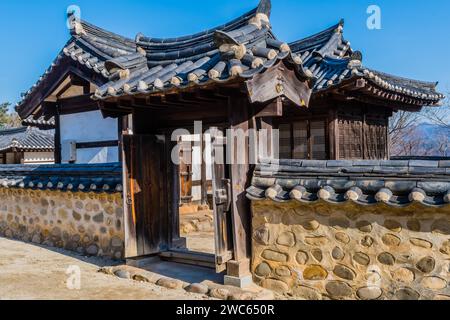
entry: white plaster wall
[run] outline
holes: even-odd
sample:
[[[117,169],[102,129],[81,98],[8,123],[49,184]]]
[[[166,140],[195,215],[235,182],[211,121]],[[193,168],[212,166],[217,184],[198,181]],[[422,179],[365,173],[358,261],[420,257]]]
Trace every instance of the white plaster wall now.
[[[24,154],[24,158],[23,163],[26,164],[54,164],[54,153],[52,152],[25,152]]]
[[[118,147],[105,147],[103,148],[81,149],[77,150],[77,163],[84,164],[88,164],[104,163],[119,162],[119,156]]]
[[[85,112],[73,114],[63,115],[60,117],[61,139],[62,144],[66,141],[87,142],[94,142],[118,140],[118,120],[110,118],[104,119],[100,111],[91,111],[89,112]],[[83,149],[77,149],[77,158],[76,163],[82,164],[85,163],[98,163],[115,162],[119,161],[119,154],[118,147],[107,147],[103,148]]]

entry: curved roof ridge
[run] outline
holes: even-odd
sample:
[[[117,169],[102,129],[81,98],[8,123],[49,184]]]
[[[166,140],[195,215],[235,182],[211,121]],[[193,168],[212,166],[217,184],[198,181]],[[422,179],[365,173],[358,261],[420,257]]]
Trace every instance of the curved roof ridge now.
[[[80,20],[81,25],[82,25],[84,30],[91,34],[98,35],[103,36],[101,37],[106,37],[119,41],[123,41],[123,42],[131,44],[135,44],[135,41],[132,39],[107,30],[100,27],[84,20]]]
[[[13,128],[8,128],[0,129],[0,135],[4,135],[20,133],[27,131],[28,128],[24,126],[23,127]]]
[[[111,39],[120,42],[125,43],[131,46],[135,45],[134,40],[118,34],[107,30],[97,26],[82,19],[76,16],[74,11],[70,11],[72,12],[68,12],[67,17],[69,23],[71,35],[75,37],[86,35],[98,36]]]
[[[432,89],[436,89],[438,82],[426,81],[408,78],[395,75],[389,73],[383,72],[370,68],[370,72],[371,71],[383,77],[384,78],[389,78],[394,80],[396,79],[400,81],[410,82],[411,84],[416,85],[423,86],[427,86],[431,88]]]
[[[147,37],[141,33],[137,34],[135,41],[140,44],[148,46],[160,46],[164,48],[173,44],[190,43],[207,39],[213,36],[216,31],[222,31],[229,32],[242,27],[250,22],[251,20],[259,15],[265,15],[270,19],[271,7],[271,0],[261,0],[257,7],[230,21],[221,25],[211,28],[202,31],[194,34],[177,37],[165,38],[157,38]]]
[[[191,35],[187,35],[178,37],[164,38],[160,38],[146,37],[144,34],[140,33],[136,36],[136,41],[137,43],[158,45],[159,44],[163,46],[168,45],[175,43],[187,41],[193,41],[213,35],[215,31],[221,30],[226,31],[230,31],[238,28],[248,22],[251,18],[255,16],[257,9],[255,8],[249,12],[227,23],[211,28],[202,31]]]
[[[289,44],[293,51],[301,51],[301,46],[306,44],[310,42],[312,43],[317,42],[324,43],[330,40],[331,38],[338,28],[343,28],[344,26],[344,19],[341,19],[338,23],[331,26],[326,29],[304,38],[294,41]]]

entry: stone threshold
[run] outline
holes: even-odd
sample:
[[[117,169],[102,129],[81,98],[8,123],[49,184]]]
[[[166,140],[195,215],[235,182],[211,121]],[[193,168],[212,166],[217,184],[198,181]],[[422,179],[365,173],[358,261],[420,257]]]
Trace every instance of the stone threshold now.
[[[236,287],[228,286],[216,283],[210,280],[206,280],[200,283],[190,283],[169,277],[153,272],[127,265],[121,265],[117,266],[100,268],[98,272],[124,279],[133,280],[139,282],[148,283],[163,287],[167,289],[178,290],[184,290],[190,293],[200,294],[214,299],[223,300],[232,300],[236,301],[243,300],[274,300],[275,296],[273,292],[255,285],[244,290]]]

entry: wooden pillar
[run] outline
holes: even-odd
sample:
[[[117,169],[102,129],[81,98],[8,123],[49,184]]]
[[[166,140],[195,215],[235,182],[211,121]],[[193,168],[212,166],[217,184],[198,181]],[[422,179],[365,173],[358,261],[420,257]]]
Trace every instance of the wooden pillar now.
[[[329,143],[328,145],[329,151],[328,155],[330,160],[338,160],[339,140],[338,119],[337,110],[334,109],[330,109],[329,113],[328,126],[328,137]]]
[[[235,143],[231,143],[229,134],[227,137],[227,144],[228,160],[233,160],[233,163],[229,164],[232,194],[231,205],[233,234],[234,252],[234,259],[227,264],[227,271],[228,275],[225,279],[226,284],[228,284],[242,287],[251,282],[250,264],[251,252],[251,214],[250,203],[246,196],[246,190],[250,172],[248,140],[248,135],[245,139],[244,145],[231,147]],[[230,129],[235,130],[241,130],[248,134],[249,126],[249,103],[247,97],[238,94],[230,96],[228,105],[229,115]],[[236,163],[237,159],[241,159],[243,163]]]
[[[56,125],[54,141],[55,147],[55,163],[57,164],[61,164],[62,160],[61,149],[61,130],[60,113],[60,109],[59,105],[56,105],[55,120],[55,127]]]

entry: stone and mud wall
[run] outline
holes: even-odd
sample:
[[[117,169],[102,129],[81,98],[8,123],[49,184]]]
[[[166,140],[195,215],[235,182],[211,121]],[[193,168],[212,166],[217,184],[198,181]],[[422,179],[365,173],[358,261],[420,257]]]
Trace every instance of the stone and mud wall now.
[[[302,299],[359,299],[363,300],[382,299],[450,299],[450,206],[436,207],[426,206],[416,203],[404,208],[397,208],[383,204],[372,206],[363,206],[349,202],[338,205],[320,201],[313,204],[294,201],[279,203],[270,200],[254,201],[252,205],[253,220],[253,249],[252,270],[255,282],[264,287],[275,291],[286,296]]]
[[[17,189],[0,188],[0,236],[61,248],[92,256],[101,256],[119,259],[123,258],[124,246],[123,213],[122,193],[103,193],[65,192],[45,190]]]

